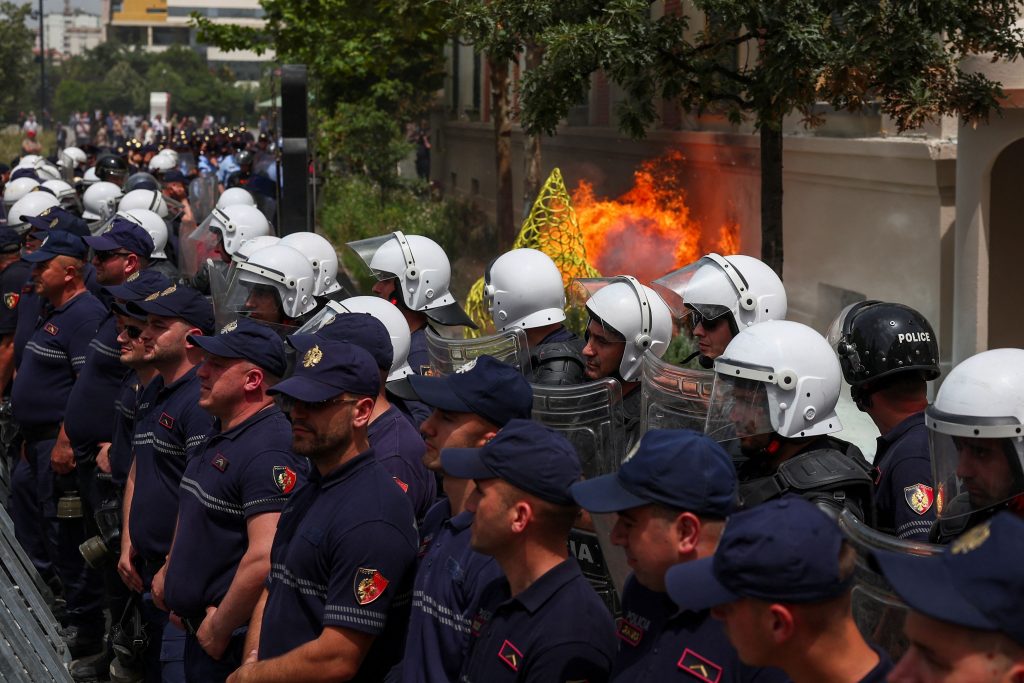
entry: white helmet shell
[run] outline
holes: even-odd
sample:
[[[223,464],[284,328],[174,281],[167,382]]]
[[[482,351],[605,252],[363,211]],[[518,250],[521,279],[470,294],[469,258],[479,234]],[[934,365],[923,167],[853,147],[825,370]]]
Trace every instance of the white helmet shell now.
[[[126,210],[119,210],[118,215],[124,216],[137,223],[150,234],[154,242],[154,249],[150,256],[156,259],[163,259],[167,258],[165,250],[168,239],[168,230],[165,221],[156,213],[147,209],[134,208]]]
[[[281,243],[291,246],[305,255],[313,267],[316,279],[315,296],[324,296],[339,291],[341,287],[337,280],[338,262],[338,256],[332,244],[323,236],[310,232],[297,232],[286,235],[281,239]]]
[[[45,159],[38,162],[35,167],[37,175],[42,181],[51,180],[60,180],[62,176],[60,169],[56,166]]]
[[[151,173],[160,174],[172,170],[177,167],[177,163],[174,158],[164,152],[160,152],[152,157],[148,164],[148,169]]]
[[[246,205],[255,207],[256,203],[254,198],[250,192],[240,187],[233,187],[225,190],[216,201],[216,208],[223,209],[229,206],[238,205]]]
[[[388,382],[411,375],[412,371],[408,363],[408,355],[411,343],[411,334],[407,322],[401,312],[394,306],[385,300],[375,296],[359,296],[346,299],[337,303],[349,312],[370,314],[384,324],[390,334],[393,350],[393,361],[387,380]]]
[[[714,393],[721,395],[719,384],[747,380],[762,383],[767,395],[767,408],[772,431],[785,438],[818,436],[839,431],[843,428],[834,410],[839,400],[842,373],[837,357],[825,338],[808,326],[790,321],[768,321],[745,328],[734,338],[715,362],[716,382]],[[714,419],[711,414],[717,409],[729,410],[729,406],[717,405],[713,395],[709,416],[709,426]]]
[[[225,251],[232,256],[242,243],[253,238],[270,234],[270,225],[264,214],[254,207],[243,205],[233,205],[222,209],[215,209],[211,216],[209,227],[211,232],[221,233]]]
[[[100,182],[98,177],[96,174],[95,167],[89,167],[84,173],[82,179],[82,184],[87,187],[92,185],[98,182]]]
[[[60,168],[73,169],[78,166],[85,164],[87,160],[87,156],[83,150],[77,147],[72,146],[63,148],[58,156],[58,160],[57,164]]]
[[[98,181],[87,188],[82,197],[84,210],[83,217],[86,221],[93,222],[102,221],[114,214],[118,203],[123,195],[121,188],[113,183],[105,181]]]
[[[246,261],[255,252],[267,247],[275,245],[281,242],[281,238],[273,235],[262,235],[245,241],[238,247],[232,257],[233,261]]]
[[[237,264],[239,279],[243,282],[256,284],[271,285],[277,289],[284,313],[291,318],[297,318],[314,310],[317,304],[314,294],[314,277],[312,267],[304,255],[293,248],[280,243],[254,252],[247,261]]]
[[[586,303],[588,313],[623,336],[626,342],[619,368],[619,375],[623,381],[639,381],[644,352],[649,351],[660,359],[667,349],[673,334],[672,316],[669,308],[654,290],[641,284],[631,276],[617,276],[595,292]]]
[[[51,193],[35,191],[29,193],[14,203],[7,215],[7,225],[22,235],[30,228],[24,217],[37,217],[45,210],[51,207],[59,206],[59,200]]]
[[[565,321],[566,298],[562,275],[550,257],[538,250],[523,248],[510,251],[497,258],[487,270],[484,293],[496,330],[501,331],[516,328],[531,329]]]
[[[8,210],[14,205],[14,203],[39,187],[40,183],[36,179],[25,177],[21,177],[7,183],[3,192],[3,199],[5,206]]]
[[[62,207],[75,211],[77,213],[80,209],[80,201],[76,190],[71,184],[63,180],[48,180],[42,183],[42,187],[49,189],[58,199]]]
[[[127,211],[133,209],[145,209],[153,212],[165,219],[168,215],[168,207],[165,199],[161,193],[155,190],[141,189],[137,189],[129,192],[123,196],[118,205],[118,211]]]
[[[42,156],[34,154],[27,154],[20,158],[16,168],[28,168],[35,169],[38,162],[42,161],[44,160]]]

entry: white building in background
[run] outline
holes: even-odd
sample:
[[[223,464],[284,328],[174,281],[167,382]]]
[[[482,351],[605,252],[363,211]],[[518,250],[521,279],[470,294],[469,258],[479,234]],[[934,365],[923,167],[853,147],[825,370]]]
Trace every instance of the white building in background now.
[[[67,10],[62,13],[44,14],[44,49],[49,54],[66,56],[77,56],[103,42],[103,29],[100,16],[79,11],[71,12]],[[33,26],[38,47],[38,24]]]

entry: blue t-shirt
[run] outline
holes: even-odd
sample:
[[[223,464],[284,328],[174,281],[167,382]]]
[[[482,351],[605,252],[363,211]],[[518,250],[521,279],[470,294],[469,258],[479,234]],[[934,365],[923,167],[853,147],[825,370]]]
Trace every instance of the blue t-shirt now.
[[[116,317],[109,313],[100,325],[95,337],[90,341],[84,365],[69,397],[64,423],[65,430],[78,459],[95,455],[98,442],[111,442],[116,412],[112,409],[116,403],[123,379],[129,369],[120,362],[120,345],[117,341]]]
[[[283,510],[273,544],[267,599],[262,619],[259,647],[259,659],[275,658],[319,637],[326,625],[376,636],[353,681],[380,681],[401,656],[407,620],[417,543],[413,510],[409,500],[369,449],[323,476],[314,467],[306,484],[293,494]]]
[[[175,528],[178,507],[180,482],[187,462],[197,454],[204,443],[214,432],[212,416],[198,406],[199,394],[199,380],[194,367],[167,387],[159,375],[146,387],[137,410],[133,445],[136,473],[129,525],[132,545],[138,553],[151,562],[162,562],[169,551]]]
[[[15,420],[22,426],[31,427],[56,424],[63,420],[66,405],[74,383],[84,364],[89,344],[96,334],[97,328],[105,313],[105,309],[98,299],[88,292],[83,292],[51,311],[48,316],[37,320],[34,331],[26,344],[23,357],[13,385],[11,399]]]
[[[469,652],[460,676],[463,683],[500,683],[504,681],[607,681],[615,649],[614,625],[607,609],[582,574],[576,561],[570,558],[557,565],[513,598],[507,580],[494,581],[484,590],[476,616],[472,620]]]
[[[20,261],[27,265],[25,280],[22,284],[19,298],[16,307],[16,326],[14,334],[14,360],[15,368],[20,368],[24,353],[25,346],[35,331],[37,321],[43,314],[44,306],[48,308],[49,304],[36,293],[31,276],[31,264],[26,261]]]
[[[275,405],[271,405],[229,430],[212,435],[196,456],[189,460],[182,477],[178,513],[178,526],[165,581],[165,602],[174,612],[187,617],[203,617],[207,606],[218,605],[227,592],[239,564],[248,547],[247,520],[260,513],[281,511],[290,495],[305,479],[309,462],[291,452],[291,427],[286,415]]]
[[[742,663],[725,633],[722,622],[712,618],[709,611],[696,612],[679,610],[666,593],[655,592],[642,585],[631,575],[625,585],[622,598],[622,616],[615,621],[619,647],[610,679],[616,683],[678,680],[687,682],[710,681],[717,683],[782,683],[790,679],[780,669],[751,667]]]
[[[114,418],[109,455],[113,483],[120,487],[125,485],[131,466],[133,455],[133,440],[136,410],[144,388],[135,370],[130,370],[122,379],[114,405]]]
[[[396,406],[391,406],[387,411],[376,418],[369,426],[367,434],[369,443],[376,455],[378,460],[392,476],[397,484],[409,497],[414,509],[417,519],[422,519],[436,499],[436,477],[422,464],[422,458],[425,452],[425,444],[423,438]]]
[[[470,547],[472,513],[467,511],[450,519],[450,502],[446,499],[436,502],[423,521],[417,571],[401,676],[403,682],[445,683],[457,680],[464,661],[469,641],[471,622],[476,613],[482,591],[491,582],[502,578],[501,570],[494,558],[473,551]]]
[[[874,490],[876,526],[881,530],[904,540],[928,541],[929,531],[935,519],[934,493],[928,432],[922,411],[907,418],[883,436],[878,437],[874,464],[880,472]]]

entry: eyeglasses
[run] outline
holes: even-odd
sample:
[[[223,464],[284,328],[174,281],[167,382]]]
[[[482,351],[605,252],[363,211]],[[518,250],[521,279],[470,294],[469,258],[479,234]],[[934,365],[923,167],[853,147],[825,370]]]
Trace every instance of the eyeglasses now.
[[[131,252],[117,251],[95,251],[93,258],[98,261],[105,262],[117,257],[126,257],[132,254]]]
[[[324,410],[335,405],[353,404],[362,399],[347,399],[340,397],[336,397],[322,401],[316,402],[306,402],[289,396],[279,395],[278,401],[282,410],[286,412],[291,412],[293,408],[297,407],[306,412],[316,412]]]
[[[124,327],[124,332],[130,339],[135,340],[139,339],[141,335],[143,330],[135,326],[129,325]]]
[[[726,316],[722,315],[714,318],[706,318],[698,310],[691,310],[687,319],[688,326],[691,331],[700,325],[709,332],[715,329],[726,320]]]

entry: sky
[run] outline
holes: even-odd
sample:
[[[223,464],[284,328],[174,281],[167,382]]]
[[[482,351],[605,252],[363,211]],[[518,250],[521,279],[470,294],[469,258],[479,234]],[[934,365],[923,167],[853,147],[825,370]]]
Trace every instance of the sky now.
[[[72,9],[77,8],[95,14],[99,14],[101,7],[101,0],[71,0]],[[63,12],[64,7],[64,0],[44,0],[44,14]],[[31,4],[35,9],[38,5],[38,0],[14,0],[19,4]]]

